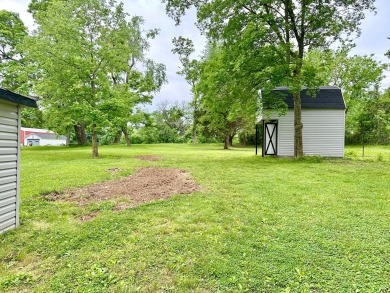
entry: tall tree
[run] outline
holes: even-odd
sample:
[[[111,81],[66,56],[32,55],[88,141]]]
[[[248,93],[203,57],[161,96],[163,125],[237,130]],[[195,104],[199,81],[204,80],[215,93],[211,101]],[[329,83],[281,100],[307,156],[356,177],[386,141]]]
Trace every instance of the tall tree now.
[[[197,9],[198,23],[199,27],[211,38],[224,41],[231,44],[240,43],[244,45],[247,41],[242,37],[249,31],[256,36],[251,44],[252,50],[258,51],[263,47],[271,47],[283,62],[279,64],[273,64],[275,73],[284,75],[284,85],[289,86],[294,98],[294,154],[297,158],[303,155],[301,108],[300,92],[303,85],[310,86],[304,78],[303,58],[309,49],[327,47],[336,40],[345,41],[355,33],[359,34],[359,25],[364,16],[365,10],[374,10],[374,0],[330,0],[326,1],[320,0],[238,0],[162,0],[166,5],[167,13],[179,23],[181,17],[187,9],[193,6]],[[260,70],[264,70],[262,64]]]
[[[182,103],[176,102],[163,101],[157,105],[157,110],[153,112],[154,124],[157,129],[159,134],[160,142],[167,143],[172,143],[185,142],[186,140],[185,136],[191,124],[191,120],[190,109],[187,103],[183,102]]]
[[[354,101],[369,97],[373,89],[378,88],[384,77],[384,72],[389,66],[374,59],[373,54],[369,55],[355,55],[351,56],[351,47],[348,46],[333,50],[328,49],[324,50],[311,50],[306,56],[304,62],[304,66],[311,66],[317,68],[315,75],[316,82],[319,86],[324,84],[337,86],[341,88],[348,107],[352,106]]]
[[[207,130],[214,132],[223,137],[224,143],[224,149],[228,149],[232,144],[232,140],[238,129],[247,123],[254,124],[254,118],[256,102],[255,93],[249,90],[246,83],[235,77],[235,73],[232,61],[233,57],[228,49],[221,46],[213,45],[209,45],[206,56],[201,64],[200,79],[197,86],[197,90],[201,97],[201,101],[202,116],[200,120],[207,123]]]
[[[28,33],[27,29],[20,17],[17,13],[1,10],[0,13],[0,84],[12,90],[16,90],[25,92],[27,88],[18,89],[27,83],[25,79],[26,76],[22,74],[23,70],[23,56],[18,46],[22,43],[25,37]]]
[[[324,50],[313,50],[307,54],[304,62],[306,66],[312,66],[317,69],[316,73],[313,77],[319,85],[322,84],[334,85],[340,87],[343,91],[343,95],[345,99],[347,107],[346,124],[346,137],[349,142],[357,136],[361,137],[362,124],[363,118],[369,116],[365,114],[368,108],[372,109],[378,102],[373,100],[379,99],[380,95],[379,90],[380,84],[384,77],[384,72],[389,66],[374,59],[372,55],[359,56],[359,55],[350,56],[350,46],[332,50],[328,49]]]
[[[193,97],[191,104],[193,109],[192,136],[192,140],[193,144],[197,144],[197,132],[198,126],[200,101],[199,100],[199,93],[196,88],[197,83],[199,79],[199,62],[195,59],[190,59],[191,54],[195,52],[194,46],[192,40],[182,37],[173,39],[174,48],[172,51],[173,53],[178,54],[182,67],[178,74],[183,75],[188,84],[191,86],[191,90]]]
[[[28,75],[27,65],[21,50],[21,45],[28,34],[27,28],[17,13],[1,10],[0,13],[0,86],[4,87],[22,94],[30,95],[30,82],[31,76]],[[33,127],[42,128],[43,126],[42,111],[38,108],[26,108],[22,110],[22,125],[26,127]]]
[[[88,126],[92,136],[92,157],[98,157],[98,140],[97,135],[99,130],[109,125],[113,111],[122,118],[131,114],[127,110],[133,105],[139,102],[144,102],[144,96],[151,100],[151,95],[147,94],[158,89],[165,80],[165,67],[150,60],[144,60],[143,55],[148,45],[145,37],[140,39],[140,30],[143,20],[139,17],[134,17],[128,22],[129,15],[123,11],[123,4],[117,4],[116,1],[96,0],[87,1],[81,0],[53,1],[47,5],[45,9],[36,11],[34,16],[38,27],[33,36],[26,41],[24,49],[31,61],[36,64],[39,76],[33,89],[42,96],[42,103],[47,110],[52,110],[73,123]],[[146,67],[145,71],[141,71],[134,65],[137,60],[142,60]],[[158,32],[154,30],[147,33],[147,37],[152,37]],[[123,111],[118,112],[118,106],[127,108]]]
[[[31,1],[28,6],[28,12],[35,16],[35,14],[39,11],[46,11],[51,3],[54,1],[66,1],[64,0],[31,0]]]

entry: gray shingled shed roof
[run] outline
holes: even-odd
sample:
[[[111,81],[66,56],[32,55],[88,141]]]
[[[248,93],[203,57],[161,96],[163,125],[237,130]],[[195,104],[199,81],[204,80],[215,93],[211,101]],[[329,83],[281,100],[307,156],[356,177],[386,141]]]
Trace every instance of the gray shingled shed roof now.
[[[346,105],[340,88],[333,86],[324,86],[319,88],[314,98],[309,94],[307,88],[302,89],[301,94],[301,108],[336,109],[346,109]],[[282,93],[285,98],[285,101],[289,108],[294,108],[293,95],[289,92],[287,87],[274,88],[274,92],[278,92]]]
[[[62,135],[58,135],[53,133],[33,133],[26,136],[26,139],[33,139],[30,137],[38,137],[42,139],[52,139],[65,140],[67,139],[66,136]]]
[[[0,87],[0,99],[6,100],[15,103],[20,104],[25,106],[37,108],[37,104],[35,99],[15,93],[7,89]]]

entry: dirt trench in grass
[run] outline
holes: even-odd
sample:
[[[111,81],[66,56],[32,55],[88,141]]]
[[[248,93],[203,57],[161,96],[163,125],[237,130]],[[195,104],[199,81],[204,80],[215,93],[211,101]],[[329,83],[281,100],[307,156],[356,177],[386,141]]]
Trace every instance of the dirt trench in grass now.
[[[133,175],[126,177],[93,184],[77,189],[67,190],[62,194],[51,194],[46,197],[52,200],[58,200],[77,203],[78,205],[83,206],[96,202],[111,200],[115,200],[119,202],[117,206],[112,210],[116,211],[120,211],[153,201],[166,199],[175,194],[189,194],[200,190],[200,186],[194,182],[189,173],[183,170],[175,168],[168,168],[146,167],[137,169]],[[80,220],[85,221],[91,220],[97,216],[100,212],[93,212],[92,214],[83,216]],[[146,160],[143,156],[140,160]],[[113,172],[110,168],[108,171]]]

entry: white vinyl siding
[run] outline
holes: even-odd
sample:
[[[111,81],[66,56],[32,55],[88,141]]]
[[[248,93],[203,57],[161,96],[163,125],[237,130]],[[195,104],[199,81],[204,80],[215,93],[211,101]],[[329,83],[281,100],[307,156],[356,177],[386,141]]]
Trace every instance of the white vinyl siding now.
[[[20,125],[18,117],[19,117],[19,109],[18,105],[11,103],[0,101],[0,233],[9,230],[18,226],[19,222],[19,187],[19,167],[18,163],[19,153],[19,129]]]
[[[293,111],[288,110],[285,116],[270,115],[272,120],[278,120],[277,151],[278,156],[294,156],[294,118]]]
[[[44,138],[42,137],[46,134],[41,135],[43,134],[35,133],[37,134],[30,134],[24,137],[24,145],[27,146],[29,146],[31,142],[33,146],[39,145],[40,146],[61,146],[66,145],[67,142],[66,139],[61,139],[59,135],[58,138]],[[34,145],[34,141],[38,141],[38,143]],[[54,133],[53,136],[55,136]]]
[[[327,157],[344,157],[345,118],[345,110],[341,109],[302,109],[303,137],[303,150],[305,155],[317,155]],[[271,119],[278,120],[278,145],[277,147],[279,156],[294,156],[294,113],[292,109],[289,108],[285,116],[278,117],[277,115],[272,115]]]
[[[328,157],[344,157],[345,120],[345,109],[304,109],[302,117],[303,126],[303,137],[304,155],[318,155]]]

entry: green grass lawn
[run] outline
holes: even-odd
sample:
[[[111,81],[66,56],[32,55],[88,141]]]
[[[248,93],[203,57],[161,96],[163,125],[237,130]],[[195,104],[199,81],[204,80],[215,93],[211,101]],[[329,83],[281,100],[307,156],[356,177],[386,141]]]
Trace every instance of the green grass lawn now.
[[[254,149],[240,148],[224,151],[221,145],[167,145],[104,146],[100,148],[100,159],[91,159],[90,148],[26,148],[22,150],[21,211],[21,226],[0,236],[0,291],[11,292],[264,292],[390,292],[390,147],[366,147],[365,158],[361,158],[361,147],[347,147],[345,159],[322,159],[315,157],[301,160],[254,157]],[[105,202],[78,208],[75,204],[44,200],[43,194],[128,175],[143,166],[172,167],[186,169],[202,187],[202,191],[189,195],[177,195],[168,200],[154,202],[120,212],[111,212],[115,203]],[[160,155],[164,160],[149,162],[136,159],[136,155]],[[99,215],[91,221],[80,222],[79,217],[100,210]],[[112,175],[106,169],[118,167],[122,172]]]

